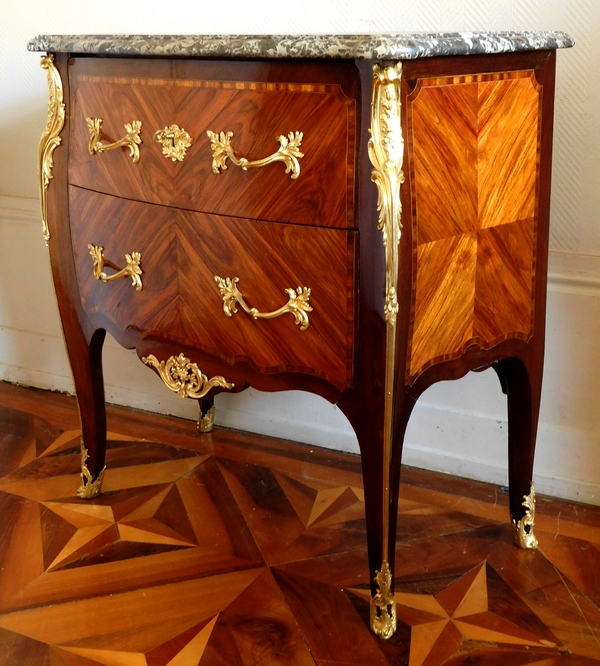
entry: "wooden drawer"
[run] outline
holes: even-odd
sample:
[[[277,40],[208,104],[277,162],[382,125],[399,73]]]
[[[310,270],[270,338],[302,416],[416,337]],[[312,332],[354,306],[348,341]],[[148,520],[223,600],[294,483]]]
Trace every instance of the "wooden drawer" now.
[[[355,69],[347,63],[331,64],[321,68],[298,65],[193,61],[145,61],[110,59],[76,58],[71,60],[70,73],[72,119],[69,183],[125,198],[199,211],[257,219],[344,228],[354,226],[354,178],[356,118]],[[227,169],[213,172],[213,152],[207,132],[233,132],[230,142],[236,156],[256,160],[278,153],[278,137],[302,131],[298,177],[293,179],[282,161],[261,167],[244,170],[227,158]],[[116,142],[127,134],[125,125],[141,120],[139,161],[135,163],[126,147],[90,155],[90,133],[86,118],[101,118],[102,143]],[[192,139],[182,161],[168,157],[154,138],[156,132],[174,124],[186,131]]]
[[[323,377],[342,389],[352,384],[355,298],[355,254],[356,232],[281,224],[186,211],[120,199],[70,186],[71,227],[78,282],[84,311],[110,330],[112,324],[122,331],[134,327],[145,336],[152,335],[202,349],[228,361],[247,361],[263,372],[297,371]],[[302,331],[291,312],[272,319],[254,319],[237,306],[238,312],[229,317],[224,313],[224,302],[214,276],[239,279],[237,286],[249,306],[264,312],[274,312],[288,302],[287,288],[307,287],[311,289],[308,328]],[[126,254],[141,252],[142,290],[137,292],[129,278],[104,283],[93,276],[93,262],[87,244],[104,247],[104,256],[122,269]],[[116,272],[107,267],[107,275]]]

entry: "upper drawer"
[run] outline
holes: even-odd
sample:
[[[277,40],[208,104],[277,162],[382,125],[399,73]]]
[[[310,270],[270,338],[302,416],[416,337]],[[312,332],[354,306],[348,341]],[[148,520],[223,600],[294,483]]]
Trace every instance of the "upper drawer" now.
[[[69,180],[74,185],[127,198],[205,212],[268,220],[334,227],[354,227],[354,181],[356,118],[356,69],[348,63],[318,65],[291,63],[140,60],[77,58],[70,60],[71,110],[72,123]],[[101,142],[106,145],[127,136],[126,124],[141,121],[139,161],[134,162],[127,146],[90,155],[90,131],[86,118],[101,119]],[[259,163],[257,167],[236,166],[230,156],[224,161],[227,168],[214,172],[212,145],[207,132],[234,133],[229,142],[235,159]],[[182,160],[165,155],[155,133],[174,125],[184,130],[192,138]],[[294,150],[289,145],[281,147],[278,137],[302,132],[297,160],[300,170],[298,177],[285,169],[294,160]],[[276,154],[275,160],[260,166],[260,161]]]
[[[322,377],[342,390],[354,384],[354,371],[357,232],[268,222],[194,212],[136,202],[70,186],[70,223],[78,283],[84,311],[110,322],[123,332],[135,327],[143,337],[154,336],[200,349],[228,362],[244,362],[265,373],[295,372]],[[100,248],[110,277],[137,258],[140,271],[137,285],[131,274],[105,282],[96,278],[90,245]],[[256,318],[232,297],[237,290],[249,308],[256,308]],[[225,292],[214,276],[232,281]]]

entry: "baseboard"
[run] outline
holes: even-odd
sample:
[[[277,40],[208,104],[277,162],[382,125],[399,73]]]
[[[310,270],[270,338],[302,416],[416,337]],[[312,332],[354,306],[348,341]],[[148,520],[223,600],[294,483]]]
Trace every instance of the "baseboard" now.
[[[403,464],[504,486],[508,483],[507,446],[508,425],[506,419],[499,419],[495,416],[445,410],[443,405],[417,404],[409,425],[403,452]],[[538,493],[591,504],[600,504],[600,462],[598,456],[600,449],[600,433],[581,431],[549,425],[542,420],[539,424],[534,472],[534,479]]]
[[[507,423],[494,417],[465,412],[450,411],[441,406],[416,405],[403,450],[403,461],[406,465],[496,484],[502,486],[507,484]],[[281,401],[296,404],[313,402],[313,410],[301,409],[302,413],[319,411],[319,419],[311,421],[294,419],[288,413],[281,417],[269,402],[270,395],[253,393],[241,406],[236,405],[236,396],[217,396],[217,425],[352,453],[358,453],[357,440],[349,425],[331,424],[332,406],[323,403],[314,408],[322,399],[308,395],[280,395]],[[594,433],[574,433],[568,429],[551,428],[541,423],[539,428],[534,479],[538,493],[593,504],[600,504],[600,475],[595,465],[590,465],[600,447],[600,437]],[[182,400],[172,395],[158,395],[149,391],[129,391],[106,383],[107,402],[188,419],[197,419],[196,401]],[[72,378],[0,363],[0,379],[18,384],[72,393]],[[469,433],[469,442],[481,451],[479,456],[465,450],[465,430]],[[579,452],[569,462],[564,459],[564,451]],[[561,460],[563,473],[557,474],[556,463]]]
[[[584,255],[555,252],[551,252],[549,256],[548,290],[553,291],[595,296],[600,296],[600,257],[591,255]]]
[[[600,420],[589,417],[597,405],[594,376],[585,365],[597,343],[596,325],[600,292],[600,257],[551,253],[549,279],[549,313],[545,395],[550,410],[542,413],[537,446],[535,476],[538,492],[590,503],[600,503]],[[0,380],[72,393],[73,386],[50,282],[47,251],[42,238],[38,201],[0,196],[0,230],[5,251],[0,243],[0,368]],[[478,395],[497,393],[497,384],[481,387],[479,379],[464,379],[419,400],[407,433],[403,459],[406,464],[504,485],[507,477],[506,446],[506,418],[488,406],[477,407]],[[250,389],[238,395],[217,395],[217,424],[337,450],[358,452],[357,440],[342,412],[319,397],[297,391],[265,395]],[[180,400],[129,351],[109,340],[105,346],[104,361],[107,402],[190,419],[197,419],[196,401]],[[564,391],[570,396],[569,418],[555,418],[556,395]],[[13,288],[24,255],[31,267],[16,293]],[[565,349],[582,349],[568,364],[562,357]],[[586,425],[581,428],[563,426],[561,422]],[[587,401],[591,405],[580,416],[581,406]],[[567,375],[564,367],[577,369]],[[571,320],[578,317],[577,326]]]
[[[37,199],[4,196],[0,195],[0,220],[4,222],[31,224],[39,224],[41,235],[41,221],[40,204]]]
[[[436,450],[411,444],[405,444],[403,455],[403,464],[409,466],[495,484],[499,486],[507,486],[507,469],[506,464],[500,467],[481,460],[468,458],[464,456],[454,457],[444,450]],[[534,478],[537,494],[551,496],[588,504],[600,505],[600,483],[561,476],[551,471],[540,472],[539,451],[537,452],[534,473]],[[600,446],[600,438],[595,437],[591,440],[596,447]],[[544,437],[544,429],[540,428],[539,440]]]
[[[359,452],[356,436],[346,418],[338,408],[316,395],[298,391],[289,391],[272,394],[263,393],[254,389],[249,389],[238,395],[219,394],[216,399],[216,423],[225,427],[254,432],[278,438],[291,440],[319,447],[354,453]]]

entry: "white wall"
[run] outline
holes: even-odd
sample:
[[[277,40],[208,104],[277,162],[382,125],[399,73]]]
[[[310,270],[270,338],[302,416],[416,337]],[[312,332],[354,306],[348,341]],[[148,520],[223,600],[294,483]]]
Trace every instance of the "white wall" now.
[[[594,0],[337,0],[326,3],[321,0],[231,0],[158,3],[151,0],[87,2],[83,0],[0,0],[0,379],[71,392],[72,384],[52,290],[47,252],[42,239],[37,200],[37,143],[46,121],[47,95],[45,74],[39,67],[39,55],[25,51],[26,40],[40,33],[269,33],[437,31],[522,29],[565,30],[577,40],[576,48],[558,53],[547,352],[541,420],[536,462],[536,480],[538,491],[600,504],[600,224],[600,39],[600,3]],[[489,371],[432,387],[420,400],[408,432],[404,459],[407,463],[500,483],[506,482],[506,405],[495,375]],[[355,437],[341,412],[317,397],[300,393],[262,394],[250,389],[241,395],[219,395],[217,419],[221,424],[357,452]],[[108,401],[195,418],[195,402],[180,400],[130,353],[109,340],[105,348],[105,371]]]

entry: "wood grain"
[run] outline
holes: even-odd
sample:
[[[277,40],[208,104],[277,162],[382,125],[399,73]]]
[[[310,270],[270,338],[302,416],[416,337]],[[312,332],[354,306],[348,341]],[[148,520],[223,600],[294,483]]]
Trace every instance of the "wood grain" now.
[[[445,85],[421,86],[415,93],[416,99],[411,103],[413,155],[416,184],[415,203],[418,213],[416,228],[416,240],[418,245],[478,230],[478,201],[477,137],[478,85]]]
[[[477,235],[473,233],[460,235],[420,245],[418,249],[417,266],[415,320],[411,353],[411,368],[415,374],[418,369],[423,367],[434,358],[445,355],[451,350],[462,349],[473,337],[473,310],[475,298],[475,278],[477,267]],[[431,330],[435,323],[435,333]]]
[[[478,148],[477,152],[479,184],[478,193],[478,213],[481,229],[521,220],[532,220],[536,214],[536,186],[539,132],[538,128],[541,105],[541,89],[530,72],[512,74],[515,78],[501,81],[483,82],[478,85]]]
[[[541,90],[532,71],[499,74],[421,79],[410,97],[408,115],[408,131],[413,152],[410,166],[414,191],[413,225],[414,263],[416,276],[407,382],[412,384],[425,369],[438,362],[458,357],[472,344],[488,350],[501,341],[513,338],[529,339],[533,331],[535,264],[535,238],[537,226],[537,177],[539,161]],[[430,244],[443,239],[461,240],[453,253],[447,243],[445,253]],[[468,237],[471,252],[467,267],[460,249]],[[445,254],[441,261],[431,258],[439,253]]]
[[[170,67],[164,78],[141,75],[138,62],[111,60],[110,69],[101,59],[75,59],[70,69],[72,83],[73,139],[69,176],[70,183],[91,189],[136,200],[219,214],[330,227],[354,227],[354,179],[356,102],[345,94],[340,83],[292,82],[285,78],[279,81],[266,74],[263,80],[244,80],[245,69],[240,63],[238,80],[226,81],[210,78],[216,65],[196,62],[187,74],[194,78],[179,78]],[[303,131],[300,178],[292,181],[282,162],[245,171],[229,162],[227,170],[215,175],[212,170],[212,152],[206,130],[234,133],[232,144],[237,155],[253,160],[267,157],[279,149],[278,136]],[[104,142],[115,141],[125,135],[124,124],[136,119],[142,122],[140,161],[134,165],[126,148],[91,156],[88,151],[89,137],[85,117],[103,118]],[[185,129],[193,139],[184,161],[174,163],[162,155],[162,147],[153,141],[154,132],[174,123]],[[339,81],[348,65],[340,65]]]
[[[123,331],[133,327],[145,335],[152,335],[202,349],[229,362],[247,360],[263,373],[294,371],[317,374],[339,387],[349,386],[353,379],[355,232],[271,223],[183,211],[129,201],[71,187],[71,212],[73,243],[83,308],[92,317],[97,313],[105,316]],[[311,288],[309,328],[302,332],[290,313],[273,320],[255,320],[240,309],[231,318],[224,315],[222,298],[214,279],[215,275],[240,279],[238,286],[248,304],[262,312],[275,311],[289,301],[284,289],[305,286]],[[142,252],[142,292],[134,291],[128,278],[106,284],[93,278],[88,243],[103,246],[107,257],[119,266],[125,265],[125,253]]]
[[[478,235],[477,264],[475,281],[474,326],[474,335],[480,338],[483,345],[489,345],[491,341],[505,338],[508,331],[512,337],[528,340],[531,332],[534,303],[533,294],[534,269],[532,257],[534,256],[534,219],[525,219],[516,222],[495,226]]]
[[[88,190],[67,185],[67,151],[56,155],[56,175],[49,198],[52,266],[80,402],[85,441],[95,475],[103,465],[105,434],[100,352],[105,329],[141,356],[155,352],[161,359],[185,351],[208,375],[230,373],[238,391],[250,386],[263,390],[309,389],[340,405],[356,432],[362,453],[369,568],[356,524],[363,494],[353,480],[307,479],[307,458],[299,465],[274,462],[272,450],[257,446],[265,457],[215,454],[210,438],[199,456],[167,456],[160,446],[133,446],[110,434],[109,470],[104,486],[115,520],[76,525],[64,476],[78,482],[77,433],[54,441],[39,461],[31,445],[11,460],[27,470],[5,480],[1,491],[19,497],[19,512],[28,517],[40,502],[53,503],[43,519],[59,536],[46,542],[36,538],[20,572],[7,587],[11,604],[22,588],[31,606],[50,596],[82,587],[101,595],[106,576],[87,575],[101,565],[111,581],[124,574],[124,594],[145,584],[162,569],[169,572],[169,584],[180,582],[188,568],[196,577],[210,576],[214,562],[198,540],[200,519],[172,520],[169,511],[180,513],[194,484],[222,501],[215,509],[205,495],[197,500],[213,518],[226,571],[275,565],[288,583],[288,605],[308,595],[298,588],[298,578],[311,577],[327,586],[314,599],[329,599],[352,570],[352,591],[332,605],[345,614],[353,608],[367,627],[369,586],[384,557],[394,566],[395,538],[383,554],[383,448],[385,355],[385,259],[368,154],[373,74],[371,62],[287,62],[96,58],[58,58],[64,80],[72,84],[67,117],[76,121],[93,112],[79,107],[82,88],[99,84],[98,105],[113,95],[109,111],[145,109],[144,126],[170,123],[173,111],[189,112],[199,94],[213,119],[224,112],[211,103],[213,96],[254,118],[253,136],[261,136],[256,118],[275,119],[271,98],[285,110],[329,118],[336,134],[318,134],[323,165],[336,153],[335,165],[309,181],[301,202],[286,194],[257,220],[258,207],[243,172],[208,173],[202,182],[159,154],[148,160],[149,171],[134,171],[126,150],[90,157],[81,124],[64,135],[87,165],[70,162],[72,182],[85,175]],[[400,264],[389,530],[395,535],[402,445],[409,416],[418,396],[435,381],[458,378],[473,368],[495,365],[509,399],[510,506],[517,519],[531,478],[543,362],[545,283],[548,233],[554,55],[548,52],[407,62],[401,90],[407,141]],[[273,263],[277,275],[301,277],[306,267],[334,308],[319,308],[325,319],[318,344],[289,350],[290,344],[306,344],[287,315],[274,322],[251,322],[240,313],[223,321],[219,336],[210,327],[205,308],[221,305],[218,293],[198,288],[211,282],[217,256],[234,269],[233,254],[237,254],[273,309],[282,288],[264,267]],[[439,589],[417,593],[435,595],[481,564],[489,556],[489,543],[501,540],[504,526],[490,528],[484,517],[427,506],[417,496],[400,512],[400,534],[413,542],[426,528],[413,517],[425,510],[432,532],[459,535],[477,525],[479,542],[468,551],[462,570],[447,561]],[[241,663],[233,629],[221,627],[213,614],[173,630],[161,644],[137,653],[123,642],[121,660],[161,659],[187,640],[211,652],[211,660]],[[84,231],[93,231],[117,264],[139,238],[147,241],[146,255],[158,283],[137,294],[125,280],[105,285],[93,280]],[[493,186],[493,148],[523,169],[523,188],[504,183],[499,196]],[[86,650],[103,649],[100,635],[89,644],[53,646],[61,660],[109,658]],[[522,108],[529,132],[512,134],[510,146],[493,129],[505,120],[494,115],[496,108],[519,123]],[[400,566],[410,572],[415,564],[445,558],[423,541]],[[407,623],[397,632],[402,648],[380,648],[391,664],[409,660],[406,641],[412,630]],[[529,131],[536,135],[536,201],[533,214],[528,210],[531,170]],[[352,653],[337,641],[318,655],[322,664]],[[282,326],[277,338],[256,344],[257,323]],[[506,270],[504,304],[497,313],[488,303],[498,295],[494,284]],[[232,175],[241,183],[218,197],[209,185]],[[193,210],[196,198],[218,208],[228,198],[226,214]],[[190,441],[169,429],[169,443],[192,451]],[[188,186],[204,188],[185,209],[180,206]],[[117,138],[130,118],[117,118],[106,139]],[[100,182],[131,200],[91,192]],[[326,573],[310,561],[310,546],[316,542]],[[312,619],[298,622],[306,636],[323,628]],[[450,625],[440,633],[463,645],[460,630]],[[258,559],[239,520],[252,525]],[[86,171],[110,162],[120,165],[105,174]],[[277,188],[268,181],[259,194],[265,202]],[[407,385],[413,350],[422,357]],[[244,351],[247,343],[266,363],[262,367]],[[132,497],[144,488],[150,495],[137,507]],[[239,198],[247,208],[247,216],[232,215]],[[531,120],[534,105],[543,110],[543,123]],[[458,535],[449,546],[454,556],[463,545]],[[500,165],[503,178],[519,177],[506,165]],[[337,241],[321,243],[321,232],[336,234]],[[142,203],[155,194],[167,206]],[[144,552],[147,568],[130,565]],[[280,505],[284,529],[273,528]],[[82,194],[79,208],[70,205],[74,191]],[[512,220],[495,214],[499,211],[528,217]],[[151,490],[153,473],[160,477],[160,491]],[[78,540],[85,528],[91,536],[87,546]],[[302,253],[307,246],[316,258],[311,264]],[[135,426],[152,439],[142,419]],[[511,648],[509,664],[522,658]],[[332,290],[324,278],[336,274]],[[229,496],[237,508],[227,514]],[[229,339],[230,354],[219,350]],[[309,367],[297,364],[309,354]],[[353,121],[351,108],[361,100]],[[347,536],[352,546],[341,552]]]
[[[77,484],[78,411],[73,397],[0,383],[0,515],[4,537],[0,542],[0,663],[4,666],[174,666],[212,665],[263,666],[372,664],[378,666],[438,666],[444,664],[597,666],[600,662],[597,639],[600,634],[600,582],[596,573],[600,543],[600,508],[538,496],[537,521],[540,550],[530,553],[514,548],[508,522],[508,496],[497,487],[406,467],[398,512],[401,528],[397,549],[396,599],[398,606],[398,631],[390,641],[379,641],[369,630],[369,591],[360,464],[358,457],[218,428],[211,435],[199,436],[194,422],[109,406],[108,493],[87,503],[72,496]],[[103,522],[115,531],[111,547],[101,549],[88,529]],[[73,547],[73,528],[80,536],[79,556],[53,565],[47,557]],[[172,551],[152,552],[169,529],[177,533],[182,545]],[[144,521],[135,539],[120,527]],[[177,473],[168,472],[166,465],[179,465]]]

